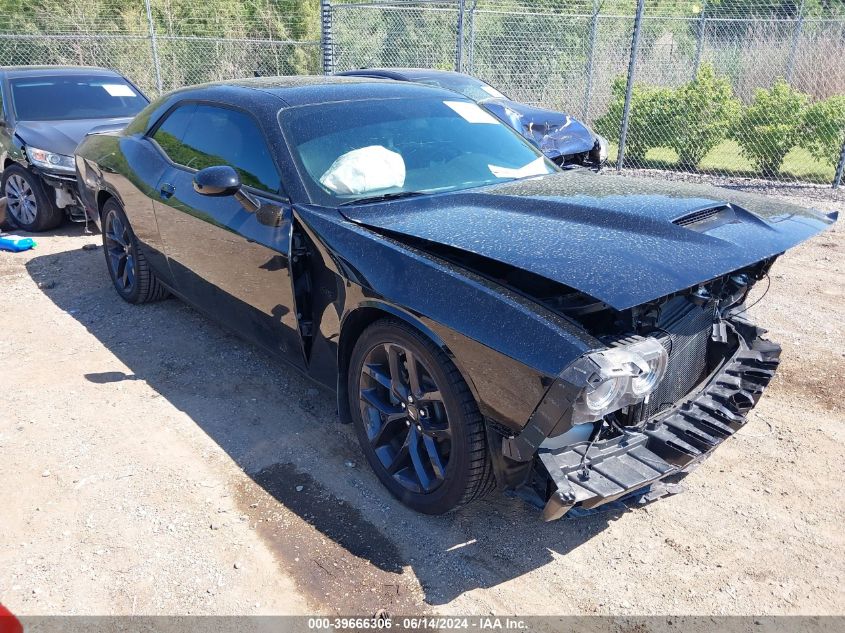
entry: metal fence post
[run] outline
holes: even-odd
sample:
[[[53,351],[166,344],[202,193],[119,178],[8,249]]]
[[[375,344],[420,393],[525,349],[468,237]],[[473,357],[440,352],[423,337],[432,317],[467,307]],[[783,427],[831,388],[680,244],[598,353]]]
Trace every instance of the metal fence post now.
[[[157,89],[159,96],[163,91],[160,63],[158,53],[156,32],[151,9],[151,4],[150,0],[145,0],[145,5],[149,31],[150,35],[151,50]]]
[[[473,1],[469,9],[469,46],[467,54],[467,67],[465,71],[474,76],[475,70],[474,56],[476,35],[475,14],[478,0],[473,0]]]
[[[703,54],[704,42],[706,30],[706,19],[705,14],[707,7],[706,0],[701,4],[700,15],[697,22],[697,35],[696,50],[693,71],[692,80],[695,80],[698,74]]]
[[[589,120],[589,110],[592,99],[594,67],[594,54],[597,35],[598,17],[600,6],[599,0],[593,0],[593,8],[591,20],[586,66],[586,84],[584,101],[582,109],[582,118],[585,122]]]
[[[790,52],[788,59],[786,77],[788,83],[792,83],[797,54],[797,50],[801,35],[803,30],[804,18],[805,0],[800,1],[798,17],[793,35]]]
[[[330,0],[320,0],[321,30],[321,40],[322,58],[323,74],[328,75],[333,74],[334,68],[332,32],[332,10]]]
[[[619,145],[616,168],[617,172],[621,171],[623,164],[625,152],[625,147],[628,131],[629,119],[634,80],[637,55],[639,46],[640,36],[645,4],[645,0],[638,0],[633,32],[628,72],[625,100],[623,110]]]
[[[463,60],[464,18],[465,8],[465,0],[458,0],[457,30],[456,37],[456,53],[455,70],[458,72],[462,72]]]
[[[843,138],[843,143],[833,183],[833,189],[838,189],[842,181],[843,177],[843,172],[845,172],[845,138]]]

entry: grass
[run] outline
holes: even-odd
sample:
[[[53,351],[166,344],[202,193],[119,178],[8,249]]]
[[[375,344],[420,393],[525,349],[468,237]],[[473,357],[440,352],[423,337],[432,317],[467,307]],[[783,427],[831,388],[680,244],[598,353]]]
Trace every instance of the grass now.
[[[722,175],[757,178],[762,177],[742,154],[739,145],[731,140],[726,140],[717,146],[704,157],[697,171],[701,173],[714,173]],[[788,153],[782,166],[779,179],[828,184],[832,183],[835,175],[835,167],[817,161],[803,148],[796,147]],[[649,150],[644,161],[632,166],[657,169],[679,170],[677,154],[673,150],[661,147]],[[618,151],[616,144],[611,143],[610,152],[611,159],[614,159]]]

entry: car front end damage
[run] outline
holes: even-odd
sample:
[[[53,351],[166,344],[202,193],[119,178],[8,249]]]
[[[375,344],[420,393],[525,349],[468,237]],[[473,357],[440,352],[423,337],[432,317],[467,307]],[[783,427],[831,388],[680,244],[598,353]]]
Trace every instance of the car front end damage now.
[[[559,518],[575,507],[591,508],[641,493],[653,498],[666,483],[687,471],[742,426],[777,368],[779,349],[745,319],[746,301],[753,286],[766,279],[776,257],[835,223],[837,216],[745,193],[644,179],[605,177],[582,169],[492,186],[484,190],[433,197],[430,204],[414,199],[414,207],[402,202],[366,210],[343,209],[348,219],[389,235],[465,273],[470,284],[483,280],[502,293],[502,307],[516,296],[538,307],[543,313],[525,312],[526,323],[543,318],[554,332],[551,338],[513,337],[523,345],[508,343],[507,354],[525,366],[508,377],[519,389],[491,380],[490,373],[468,371],[487,423],[488,446],[499,485],[543,507],[546,519]],[[521,405],[517,410],[502,408],[492,390],[480,391],[490,383]],[[494,350],[502,350],[501,326],[476,338]]]
[[[39,177],[52,204],[64,214],[70,221],[82,223],[88,221],[84,203],[80,195],[76,169],[75,150],[79,142],[88,136],[105,134],[120,131],[125,127],[129,120],[123,117],[109,120],[104,124],[96,119],[83,120],[19,122],[15,130],[16,148],[19,163]]]
[[[524,429],[517,435],[501,434],[492,423],[489,433],[500,483],[543,508],[544,520],[559,519],[575,507],[591,509],[615,500],[659,490],[660,483],[689,471],[746,423],[747,415],[773,377],[779,361],[780,347],[762,337],[765,331],[746,321],[744,303],[753,282],[766,276],[772,260],[624,313],[581,315],[577,319],[586,325],[605,318],[605,333],[597,338],[608,347],[580,357],[560,373]]]
[[[565,168],[581,166],[598,171],[607,161],[609,148],[607,140],[594,132],[581,122],[565,113],[530,106],[502,98],[492,98],[480,102],[481,106],[500,120],[514,129],[538,148],[546,157],[559,166]]]
[[[64,211],[69,220],[76,222],[85,222],[87,217],[78,192],[77,180],[75,175],[55,172],[39,169],[35,169],[36,173],[40,176],[45,184],[52,189],[53,201],[56,207]]]
[[[39,178],[44,186],[46,195],[50,198],[50,202],[58,209],[62,211],[69,220],[76,222],[86,222],[86,217],[79,194],[73,156],[44,150],[27,144],[20,139],[20,145],[15,154],[20,165],[29,170]]]

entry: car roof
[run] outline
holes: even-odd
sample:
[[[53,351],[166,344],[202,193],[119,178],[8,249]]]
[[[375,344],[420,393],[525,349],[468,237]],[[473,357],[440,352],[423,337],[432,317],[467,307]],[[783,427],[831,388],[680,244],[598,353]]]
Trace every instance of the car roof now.
[[[21,66],[0,66],[0,72],[11,78],[21,77],[66,75],[70,76],[83,74],[88,75],[119,76],[123,76],[117,71],[106,68],[91,66],[72,66],[50,65],[25,65]]]
[[[395,98],[435,98],[454,99],[458,98],[454,92],[435,87],[388,80],[363,77],[353,77],[296,75],[292,76],[265,77],[231,80],[184,88],[177,91],[184,97],[196,92],[205,92],[209,96],[236,99],[234,92],[243,92],[252,91],[253,99],[256,93],[274,97],[290,106],[309,105],[342,101],[357,101],[378,98],[384,99]]]
[[[385,68],[365,68],[346,71],[342,71],[336,74],[343,76],[373,76],[384,77],[396,80],[412,81],[425,78],[441,78],[447,80],[450,78],[464,78],[475,79],[470,75],[454,71],[425,68],[410,68],[389,67]]]

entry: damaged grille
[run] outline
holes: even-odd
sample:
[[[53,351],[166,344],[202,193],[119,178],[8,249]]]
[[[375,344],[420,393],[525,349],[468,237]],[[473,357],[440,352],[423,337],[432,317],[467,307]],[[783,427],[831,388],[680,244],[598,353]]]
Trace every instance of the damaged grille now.
[[[715,305],[698,306],[681,297],[669,301],[663,308],[656,326],[660,329],[653,335],[665,346],[669,356],[667,370],[664,378],[644,405],[641,416],[647,418],[670,406],[688,394],[704,378],[707,368],[707,354],[715,313]]]

